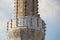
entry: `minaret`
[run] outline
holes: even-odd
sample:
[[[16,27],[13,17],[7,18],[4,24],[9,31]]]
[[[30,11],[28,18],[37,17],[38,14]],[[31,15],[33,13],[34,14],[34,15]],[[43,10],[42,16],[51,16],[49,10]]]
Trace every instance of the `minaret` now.
[[[43,21],[38,13],[38,0],[14,0],[14,18],[7,22],[7,26],[8,34],[8,40],[44,40],[45,36],[45,22]]]
[[[38,0],[15,0],[14,3],[14,11],[15,9],[14,13],[15,11],[14,15],[17,16],[30,16],[37,15],[38,11]]]

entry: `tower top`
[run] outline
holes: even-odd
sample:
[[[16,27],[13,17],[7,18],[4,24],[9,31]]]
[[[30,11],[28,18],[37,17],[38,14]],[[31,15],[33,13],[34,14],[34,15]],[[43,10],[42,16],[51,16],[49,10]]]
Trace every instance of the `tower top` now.
[[[14,15],[15,17],[22,16],[31,16],[35,15],[36,16],[38,12],[38,0],[14,0]]]

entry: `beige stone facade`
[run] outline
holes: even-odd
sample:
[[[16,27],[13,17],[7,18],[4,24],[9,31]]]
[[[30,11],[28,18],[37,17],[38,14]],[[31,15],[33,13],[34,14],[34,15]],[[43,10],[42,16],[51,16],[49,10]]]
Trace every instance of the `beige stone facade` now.
[[[14,5],[15,3],[14,8],[15,15],[14,13],[15,17],[16,15],[20,16],[27,15],[28,16],[29,15],[30,16],[37,15],[38,11],[38,0],[14,0]],[[17,13],[18,13],[18,14],[17,15]]]
[[[8,40],[44,40],[45,38],[45,27],[46,29],[45,25],[46,25],[44,21],[43,21],[38,13],[38,0],[14,0],[14,18],[7,22],[7,26],[8,34]]]

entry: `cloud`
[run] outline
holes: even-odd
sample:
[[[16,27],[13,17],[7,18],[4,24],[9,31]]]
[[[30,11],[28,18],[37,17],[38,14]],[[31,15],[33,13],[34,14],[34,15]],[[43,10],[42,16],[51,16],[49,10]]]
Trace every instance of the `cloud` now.
[[[1,0],[0,5],[0,10],[5,13],[3,13],[7,18],[11,18],[11,14],[13,17],[14,5],[14,0]],[[8,16],[7,17],[7,15],[8,15]]]
[[[60,38],[59,37],[60,37],[59,33],[60,33],[59,30],[60,30],[60,0],[39,0],[40,2],[39,2],[39,12],[43,20],[44,19],[44,21],[46,22],[46,37],[45,37],[45,40],[57,40],[58,39],[59,40]],[[50,35],[51,34],[51,35]],[[58,34],[58,35],[57,34]],[[59,35],[59,36],[58,35]]]
[[[15,0],[0,0],[0,40],[7,40],[7,29],[6,31],[7,27],[7,21],[10,16],[11,16],[13,7],[14,7],[14,3],[12,2]],[[4,37],[4,38],[3,39],[3,37]]]
[[[5,23],[7,19],[3,13],[3,12],[0,11],[0,29],[3,28],[4,28],[5,24]]]
[[[60,4],[58,2],[60,1],[54,0],[38,0],[42,2],[39,2],[39,12],[42,18],[43,19],[47,19],[45,18],[53,19],[56,15],[58,10],[59,12],[60,8]]]
[[[5,27],[5,24],[10,16],[13,15],[12,13],[14,5],[14,0],[0,0],[0,29]],[[8,11],[10,12],[7,12]],[[8,18],[8,16],[9,16],[9,17]]]
[[[8,27],[6,27],[7,23],[6,24],[7,20],[7,19],[2,11],[0,11],[0,40],[7,40],[7,32],[6,28]],[[3,37],[4,37],[4,38],[3,39]]]
[[[0,8],[5,8],[6,7],[13,8],[14,6],[13,7],[14,2],[13,4],[14,0],[1,0],[0,4]]]

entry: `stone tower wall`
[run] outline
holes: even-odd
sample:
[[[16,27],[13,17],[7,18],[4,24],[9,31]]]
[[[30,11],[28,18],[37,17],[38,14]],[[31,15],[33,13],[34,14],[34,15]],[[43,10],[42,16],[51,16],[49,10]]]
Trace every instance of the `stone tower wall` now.
[[[37,14],[38,12],[38,0],[14,0],[14,13],[15,17],[18,16],[25,16],[23,15],[28,16],[39,15]]]
[[[42,23],[42,20],[39,17],[38,20],[35,17],[34,18],[32,18],[32,23],[30,23],[31,20],[29,20],[30,18],[28,16],[26,20],[24,19],[19,21],[21,21],[21,23],[18,21],[19,22],[17,27],[14,27],[14,25],[10,25],[11,23],[14,24],[13,21],[12,22],[11,21],[9,22],[9,26],[8,26],[8,40],[43,40],[44,39],[45,29],[44,27],[45,27],[45,24],[44,23]],[[43,26],[42,24],[44,24]],[[23,22],[25,22],[23,23]],[[26,17],[25,17],[26,18]],[[38,21],[39,20],[39,21]],[[38,25],[39,24],[39,25]]]
[[[10,20],[7,24],[8,34],[8,40],[44,40],[45,36],[44,38],[45,34],[44,36],[45,32],[45,22],[41,19],[39,14],[38,13],[38,0],[14,0],[14,18]]]

